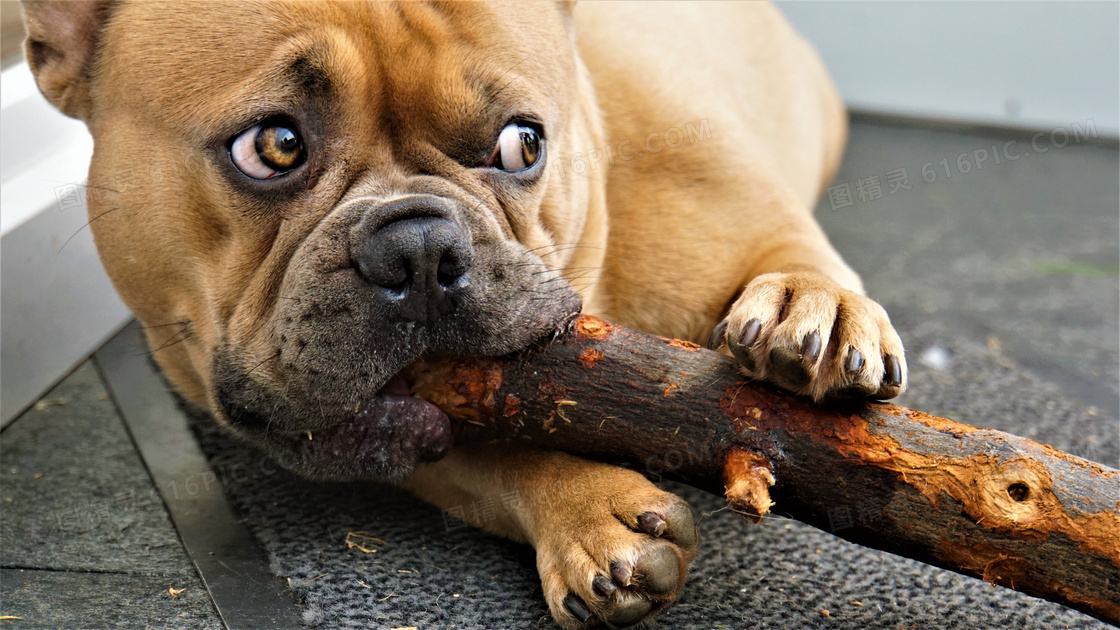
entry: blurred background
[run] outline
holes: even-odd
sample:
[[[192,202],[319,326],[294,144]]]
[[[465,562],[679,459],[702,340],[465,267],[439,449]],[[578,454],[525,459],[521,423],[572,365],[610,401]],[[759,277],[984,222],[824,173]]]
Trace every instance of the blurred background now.
[[[777,3],[794,25],[819,50],[848,105],[852,110],[1042,130],[1093,119],[1101,133],[1114,138],[1118,131],[1117,95],[1120,90],[1120,43],[1118,39],[1118,4],[1114,2],[782,2]]]

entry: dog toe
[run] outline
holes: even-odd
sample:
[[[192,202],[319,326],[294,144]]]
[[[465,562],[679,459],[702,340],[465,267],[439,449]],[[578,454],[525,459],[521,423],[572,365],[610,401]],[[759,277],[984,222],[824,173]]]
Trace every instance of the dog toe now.
[[[633,582],[639,585],[643,591],[652,595],[666,595],[671,593],[679,586],[681,581],[680,570],[681,560],[678,553],[668,545],[658,545],[647,550],[637,562]]]
[[[774,381],[790,390],[797,391],[805,389],[810,383],[812,379],[812,364],[805,360],[801,354],[787,347],[776,347],[771,349],[769,357],[770,366],[769,373]]]
[[[649,615],[653,607],[653,603],[635,594],[631,594],[621,598],[606,615],[605,620],[612,626],[621,628],[631,626],[639,622]]]

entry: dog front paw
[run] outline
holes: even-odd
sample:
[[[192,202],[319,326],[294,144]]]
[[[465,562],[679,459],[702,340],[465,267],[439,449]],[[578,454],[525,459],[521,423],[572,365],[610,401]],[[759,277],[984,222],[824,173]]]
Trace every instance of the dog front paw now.
[[[683,500],[659,489],[642,476],[630,470],[603,467],[579,497],[568,497],[548,513],[547,523],[538,522],[537,561],[544,594],[554,618],[563,628],[627,627],[646,619],[675,600],[682,590],[689,566],[696,555],[697,535],[691,511]]]
[[[724,343],[751,377],[772,382],[795,393],[810,396],[817,401],[828,398],[893,398],[905,390],[907,370],[902,344],[882,306],[865,296],[842,288],[824,276],[813,272],[764,274],[754,279],[731,308],[728,318],[716,328],[708,345],[716,348]]]

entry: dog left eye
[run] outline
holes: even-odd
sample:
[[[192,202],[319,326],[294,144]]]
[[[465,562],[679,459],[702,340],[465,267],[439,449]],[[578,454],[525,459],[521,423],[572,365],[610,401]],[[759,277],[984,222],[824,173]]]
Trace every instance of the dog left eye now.
[[[302,140],[297,131],[287,125],[262,123],[249,128],[235,137],[230,147],[230,155],[235,166],[244,174],[255,179],[269,179],[289,172],[299,167],[306,159],[306,151]]]
[[[534,128],[523,124],[511,123],[504,128],[499,136],[498,142],[490,159],[488,165],[509,172],[524,170],[532,166],[539,160],[541,153],[542,139],[538,131]]]

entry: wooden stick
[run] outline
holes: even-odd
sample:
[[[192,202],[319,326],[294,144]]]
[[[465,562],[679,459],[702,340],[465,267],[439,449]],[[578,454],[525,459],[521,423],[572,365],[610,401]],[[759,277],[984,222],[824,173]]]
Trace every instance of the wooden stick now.
[[[732,359],[689,343],[636,332],[593,317],[580,316],[551,341],[512,357],[454,359],[420,367],[410,376],[414,392],[490,436],[517,439],[607,462],[625,463],[654,476],[678,480],[725,496],[735,511],[755,521],[771,508],[848,540],[962,573],[1074,608],[1113,624],[1120,623],[1120,472],[1007,433],[973,427],[890,404],[870,403],[847,408],[821,406],[761,384],[744,380]]]

